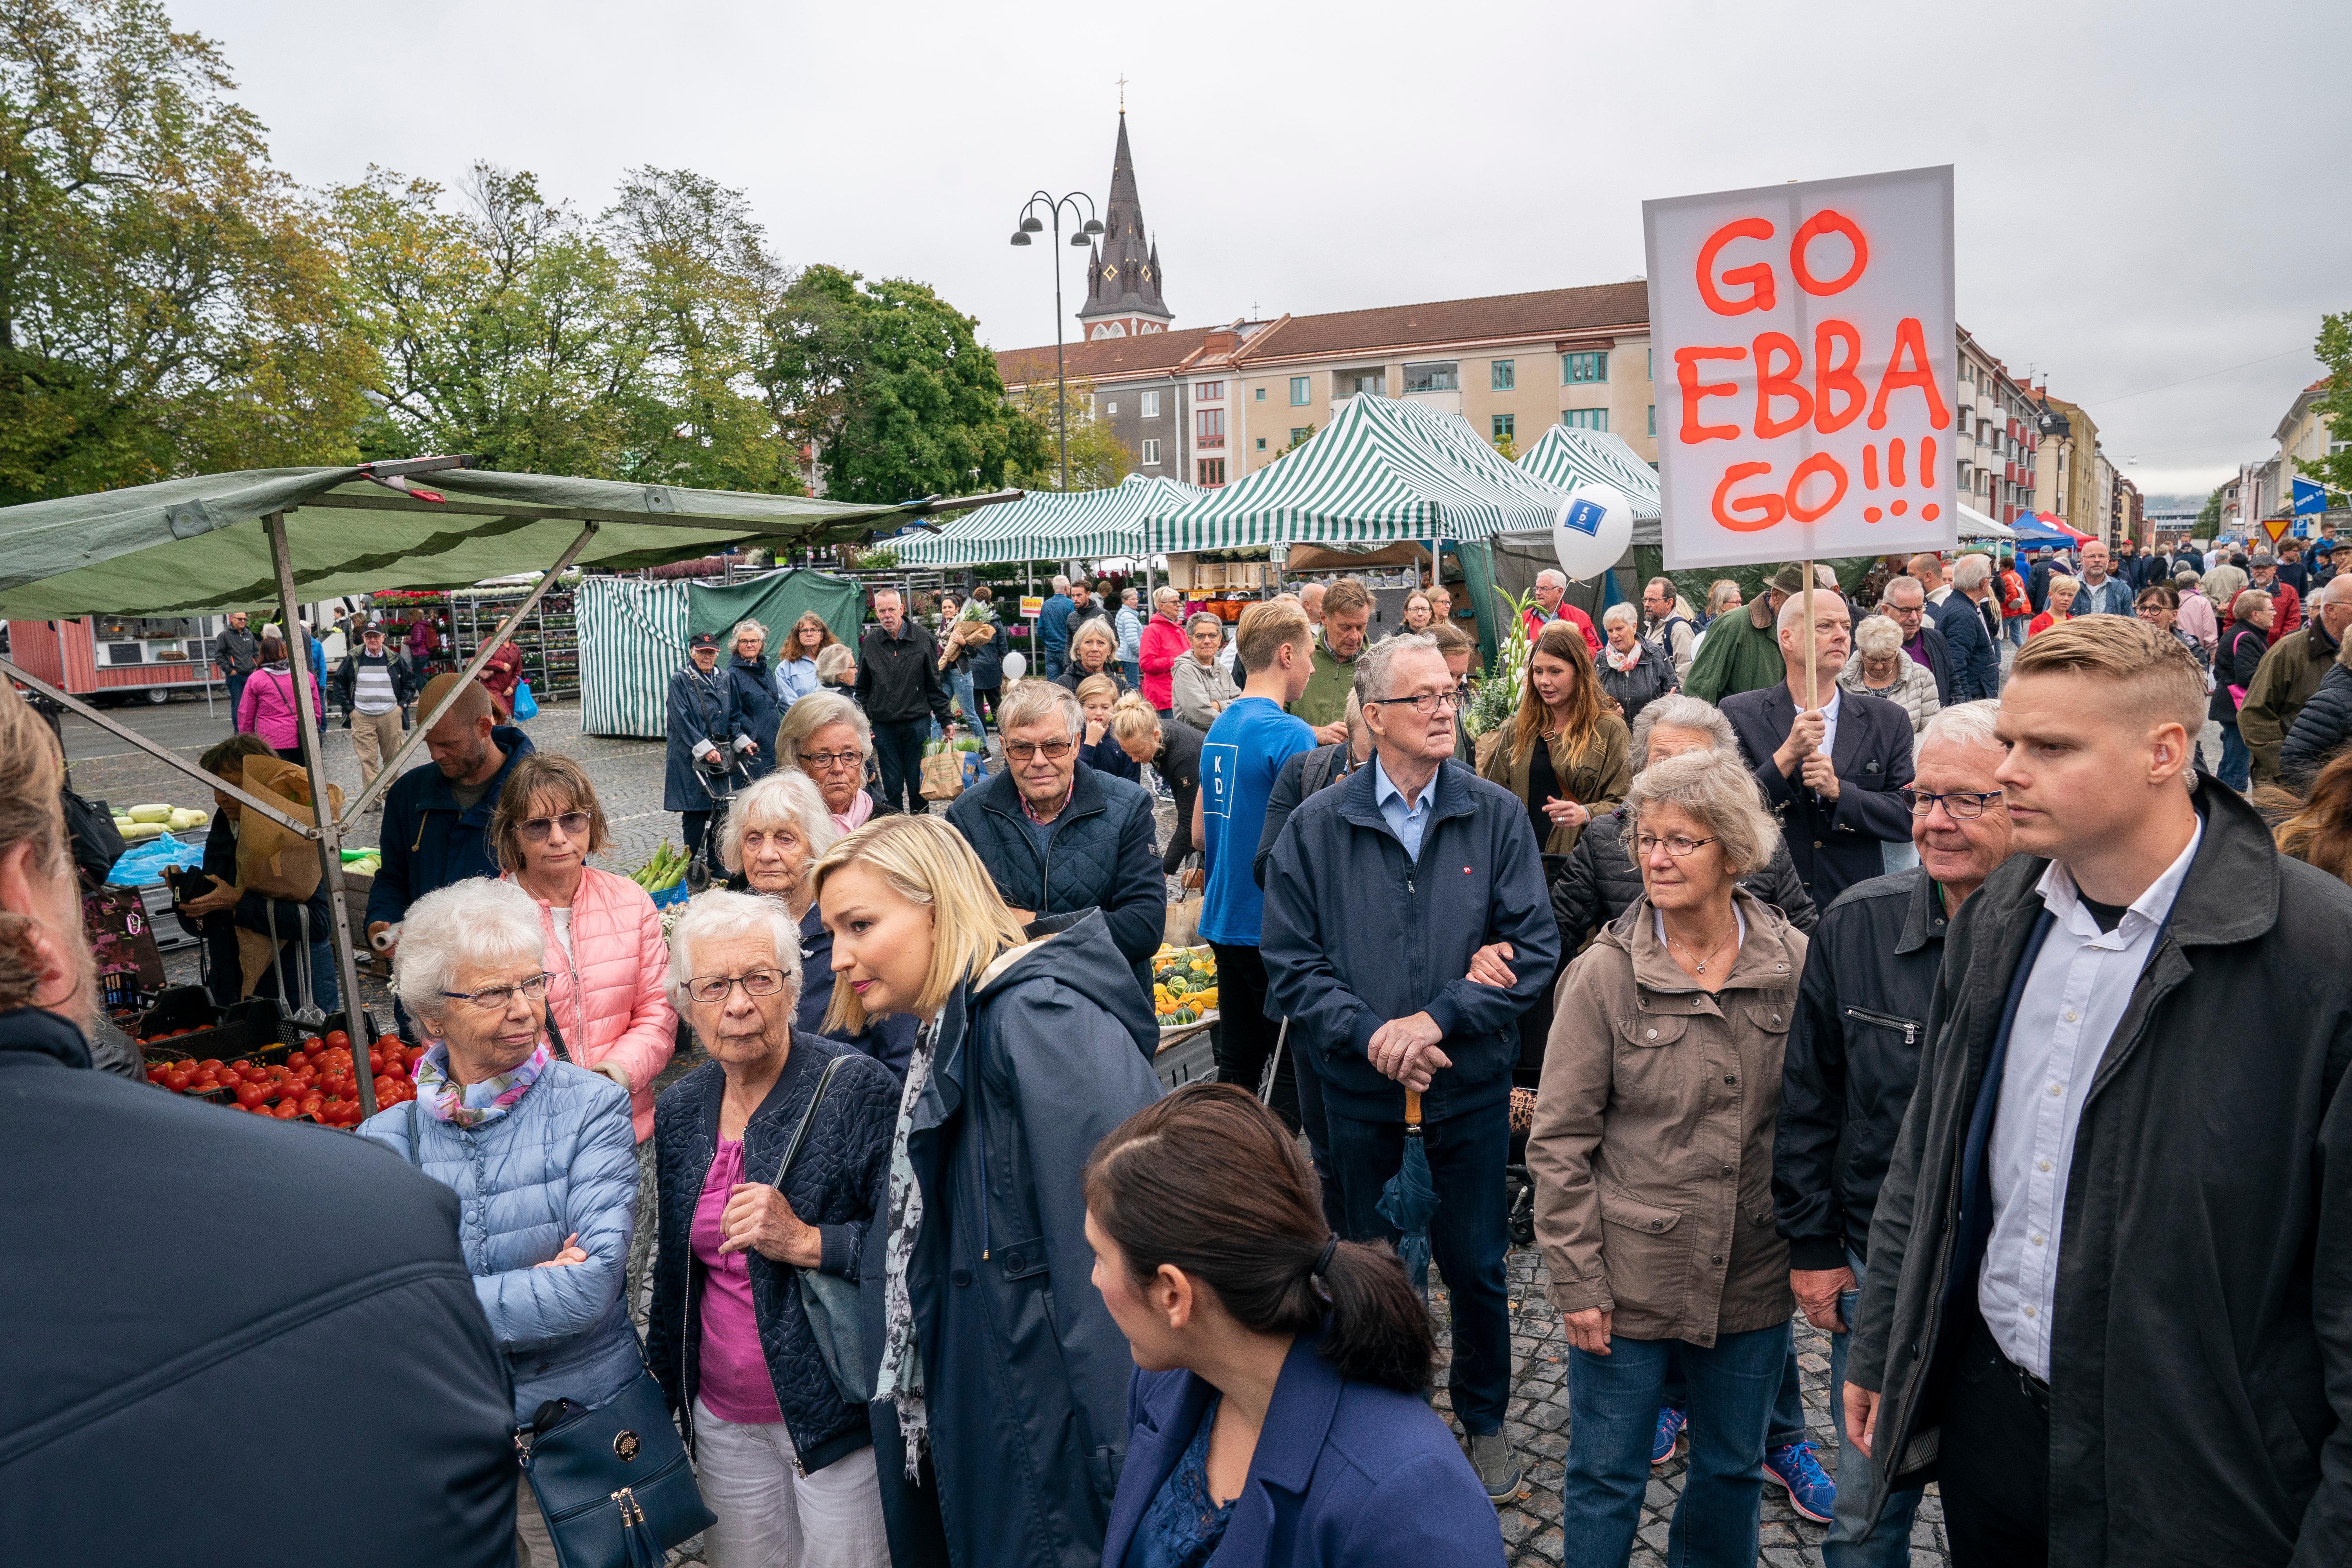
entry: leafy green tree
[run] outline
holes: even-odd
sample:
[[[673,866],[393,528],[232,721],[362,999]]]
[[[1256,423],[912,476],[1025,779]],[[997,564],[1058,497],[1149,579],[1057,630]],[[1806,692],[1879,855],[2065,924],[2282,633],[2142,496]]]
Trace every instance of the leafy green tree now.
[[[317,216],[288,178],[269,165],[261,124],[227,98],[235,86],[215,42],[174,29],[154,0],[12,0],[0,10],[0,503],[68,494],[213,469],[348,460],[371,355],[344,310],[333,256],[316,236]]]
[[[1305,446],[1316,435],[1316,426],[1311,423],[1298,429],[1297,433],[1276,452],[1276,458],[1285,457]]]
[[[2352,311],[2324,316],[2315,352],[2328,372],[2327,394],[2315,405],[2315,412],[2327,424],[2332,441],[2352,437]],[[2352,448],[2329,452],[2316,459],[2295,459],[2302,473],[2336,491],[2352,491]]]
[[[1004,483],[1026,489],[1056,490],[1062,488],[1060,420],[1066,417],[1069,488],[1073,492],[1115,486],[1129,470],[1129,451],[1108,426],[1096,416],[1094,387],[1089,377],[1065,378],[1063,407],[1056,415],[1056,381],[1049,374],[1032,378],[1009,391],[1008,401],[1013,411],[1035,427],[1035,437],[1043,446],[1043,460],[1035,470],[1008,467]]]
[[[821,264],[810,267],[790,285],[772,320],[764,385],[788,429],[815,443],[825,472],[827,494],[849,501],[893,501],[931,493],[951,494],[1003,484],[1007,471],[1034,472],[1045,462],[1037,425],[1007,405],[993,356],[976,341],[973,323],[922,284],[901,279],[867,282],[859,274]]]
[[[2221,525],[2225,486],[2217,486],[2210,494],[2195,521],[2195,525],[2198,529],[2209,531],[2217,530]]]

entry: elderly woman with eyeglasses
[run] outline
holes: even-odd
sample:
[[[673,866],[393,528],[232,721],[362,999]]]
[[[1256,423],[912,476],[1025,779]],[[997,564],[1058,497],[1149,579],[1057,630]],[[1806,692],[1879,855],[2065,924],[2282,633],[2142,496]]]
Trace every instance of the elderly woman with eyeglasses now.
[[[720,851],[730,890],[747,891],[780,900],[798,924],[801,985],[796,1026],[806,1034],[824,1034],[824,1016],[831,996],[833,937],[814,906],[808,869],[841,836],[814,784],[798,771],[785,771],[759,781],[738,798],[722,830]],[[915,1031],[913,1020],[887,1016],[874,1018],[854,1037],[835,1037],[883,1063],[898,1079],[904,1077]]]
[[[1634,778],[1624,800],[1626,851],[1643,877],[1643,893],[1570,964],[1558,989],[1527,1162],[1537,1181],[1536,1227],[1570,1348],[1568,1379],[1571,1435],[1561,1489],[1565,1558],[1573,1563],[1624,1563],[1638,1527],[1670,1358],[1679,1355],[1688,1389],[1691,1456],[1666,1553],[1674,1562],[1723,1568],[1756,1563],[1765,1443],[1787,1356],[1791,1310],[1787,1243],[1775,1231],[1772,1190],[1774,1140],[1785,1050],[1808,939],[1738,884],[1766,864],[1780,830],[1741,759],[1709,749],[1657,761]]]
[[[890,1562],[867,1406],[836,1386],[803,1303],[802,1269],[856,1282],[880,1258],[866,1247],[877,1197],[884,1190],[899,1094],[896,1081],[873,1059],[794,1024],[803,988],[799,926],[779,900],[716,889],[694,900],[671,933],[668,990],[710,1058],[665,1090],[656,1111],[658,1215],[664,1242],[656,1266],[646,1354],[687,1429],[703,1499],[718,1521],[702,1537],[710,1568],[882,1568]]]
[[[802,772],[815,784],[837,829],[845,833],[892,809],[866,782],[866,769],[874,749],[872,728],[863,710],[847,697],[833,692],[816,692],[795,700],[779,728],[776,742],[779,770]]]
[[[541,909],[518,885],[473,878],[426,894],[409,906],[395,962],[394,988],[428,1046],[415,1068],[416,1100],[378,1112],[357,1130],[455,1191],[459,1201],[457,1243],[475,1282],[478,1302],[507,1357],[518,1424],[530,1421],[541,1403],[561,1398],[591,1407],[615,1397],[639,1373],[639,1348],[622,1300],[637,1178],[629,1095],[614,1080],[561,1058],[551,1034]],[[519,1481],[518,1560],[530,1568],[554,1568],[555,1549],[527,1483]]]

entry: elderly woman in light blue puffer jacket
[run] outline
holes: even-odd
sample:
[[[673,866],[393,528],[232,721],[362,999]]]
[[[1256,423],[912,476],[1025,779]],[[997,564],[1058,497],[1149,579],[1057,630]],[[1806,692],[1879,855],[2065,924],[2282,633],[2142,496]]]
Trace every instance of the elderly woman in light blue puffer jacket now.
[[[639,1373],[642,1358],[621,1297],[637,1181],[629,1096],[614,1080],[565,1060],[547,1011],[543,934],[536,901],[512,884],[477,878],[430,893],[410,906],[397,954],[394,988],[430,1045],[415,1067],[417,1099],[369,1118],[358,1130],[453,1189],[460,1200],[458,1240],[489,1323],[509,1361],[517,1423],[528,1422],[543,1402],[563,1397],[591,1407],[614,1397]],[[554,1568],[557,1557],[527,1484],[520,1486],[518,1510],[519,1562],[530,1568]]]

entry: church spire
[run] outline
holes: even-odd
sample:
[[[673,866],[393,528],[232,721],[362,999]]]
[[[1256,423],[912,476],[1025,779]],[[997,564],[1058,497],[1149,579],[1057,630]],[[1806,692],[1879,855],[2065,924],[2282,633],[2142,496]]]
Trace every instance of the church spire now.
[[[1108,200],[1102,216],[1106,230],[1098,247],[1091,247],[1087,298],[1078,315],[1084,335],[1091,340],[1166,331],[1173,316],[1165,304],[1156,247],[1146,235],[1124,113],[1123,90]]]

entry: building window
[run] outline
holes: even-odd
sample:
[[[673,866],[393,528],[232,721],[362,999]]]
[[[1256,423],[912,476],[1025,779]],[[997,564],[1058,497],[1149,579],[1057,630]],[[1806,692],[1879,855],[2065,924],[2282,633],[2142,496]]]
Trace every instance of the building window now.
[[[1494,391],[1509,391],[1515,389],[1515,360],[1504,359],[1490,362],[1490,389]]]
[[[1511,414],[1498,414],[1491,416],[1491,426],[1490,441],[1498,441],[1515,437],[1515,416]]]
[[[1202,447],[1222,447],[1224,442],[1224,411],[1221,408],[1200,409],[1196,413],[1196,446]]]
[[[1654,381],[1654,348],[1645,348],[1645,379]]]
[[[1109,417],[1117,417],[1118,411],[1118,405],[1115,400],[1105,404],[1105,416]]]
[[[1605,432],[1608,428],[1608,411],[1604,408],[1565,409],[1560,417],[1561,425],[1570,428]]]
[[[1453,362],[1433,362],[1416,364],[1409,363],[1403,366],[1403,391],[1408,394],[1458,391],[1457,364]]]
[[[1141,466],[1155,467],[1160,463],[1160,441],[1155,437],[1139,441],[1140,451],[1139,461]]]
[[[1202,458],[1197,461],[1198,485],[1206,488],[1221,487],[1225,481],[1225,462],[1223,458]]]
[[[1572,384],[1606,382],[1608,353],[1595,351],[1562,354],[1563,384]]]
[[[1289,428],[1289,445],[1296,447],[1307,440],[1312,432],[1312,426],[1297,426]]]
[[[1656,434],[1655,408],[1653,405],[1648,406],[1647,413],[1647,435],[1654,439]]]
[[[1262,402],[1265,400],[1265,389],[1263,385],[1254,390],[1254,400]]]
[[[1195,402],[1223,400],[1225,389],[1222,381],[1198,383],[1193,390]]]
[[[1294,376],[1289,379],[1289,404],[1294,406],[1304,406],[1309,402],[1309,376]]]
[[[1160,394],[1156,391],[1146,391],[1140,394],[1140,416],[1146,418],[1157,418],[1160,415]]]

